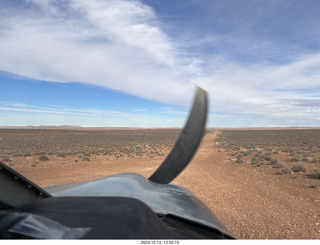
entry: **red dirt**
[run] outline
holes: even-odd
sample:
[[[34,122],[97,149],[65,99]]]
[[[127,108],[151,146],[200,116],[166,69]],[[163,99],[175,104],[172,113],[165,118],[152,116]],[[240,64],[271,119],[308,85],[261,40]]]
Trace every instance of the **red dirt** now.
[[[171,184],[180,185],[186,187],[199,197],[219,218],[236,237],[242,239],[320,239],[320,195],[319,180],[307,178],[303,175],[296,174],[293,176],[276,174],[277,170],[268,167],[254,168],[246,164],[234,165],[228,160],[228,156],[215,148],[214,141],[217,131],[205,136],[197,153],[188,166]],[[40,162],[35,166],[29,167],[34,160],[31,156],[26,162],[24,158],[17,157],[13,160],[17,163],[14,168],[40,186],[46,186],[74,182],[81,182],[114,174],[128,172],[136,172],[148,178],[163,161],[164,157],[159,157],[151,159],[146,157],[114,160],[98,155],[90,157],[90,162],[84,161],[75,162],[75,158],[70,156],[63,158],[55,157],[52,161]]]

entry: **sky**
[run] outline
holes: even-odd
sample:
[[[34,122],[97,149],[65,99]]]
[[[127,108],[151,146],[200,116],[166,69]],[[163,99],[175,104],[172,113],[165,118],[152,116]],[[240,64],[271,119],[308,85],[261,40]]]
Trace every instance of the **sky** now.
[[[209,112],[207,126],[224,128],[269,127],[320,127],[320,1],[314,0],[151,0],[0,0],[0,126],[79,125],[85,127],[184,127],[197,85],[209,92]]]

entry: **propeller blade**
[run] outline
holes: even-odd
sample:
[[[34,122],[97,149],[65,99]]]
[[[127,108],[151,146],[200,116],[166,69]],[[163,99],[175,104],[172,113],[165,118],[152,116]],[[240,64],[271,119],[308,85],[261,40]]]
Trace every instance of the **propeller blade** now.
[[[197,91],[190,114],[185,126],[178,139],[174,147],[165,160],[153,174],[149,179],[151,181],[157,183],[163,184],[167,184],[171,182],[175,177],[177,177],[188,164],[192,158],[198,147],[204,134],[207,115],[208,107],[208,96],[206,91],[199,87],[197,87]]]

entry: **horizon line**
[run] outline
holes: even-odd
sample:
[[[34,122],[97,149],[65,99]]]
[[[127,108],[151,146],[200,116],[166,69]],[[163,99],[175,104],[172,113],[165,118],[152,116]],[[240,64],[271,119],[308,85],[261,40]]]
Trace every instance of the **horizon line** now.
[[[28,125],[26,126],[0,126],[0,129],[79,129],[77,130],[86,129],[96,129],[117,130],[137,130],[142,129],[140,130],[147,129],[183,129],[183,127],[129,127],[131,126],[113,127],[109,126],[103,127],[89,127],[77,125],[42,125],[36,126]],[[256,127],[206,127],[206,130],[255,130],[276,129],[284,129],[282,130],[291,129],[320,129],[320,127],[304,126],[264,126],[258,127],[260,126]]]

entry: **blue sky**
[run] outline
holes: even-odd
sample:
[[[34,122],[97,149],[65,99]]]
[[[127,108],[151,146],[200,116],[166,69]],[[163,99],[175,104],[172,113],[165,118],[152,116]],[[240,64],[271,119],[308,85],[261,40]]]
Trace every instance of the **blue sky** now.
[[[1,0],[0,8],[0,126],[53,125],[78,125],[90,127],[183,127],[196,85],[201,86],[209,92],[210,98],[209,127],[267,127],[278,126],[287,127],[298,126],[315,127],[320,125],[320,1],[314,0],[197,0],[164,0],[160,1],[102,0],[83,1],[79,0],[31,0],[19,1]]]

